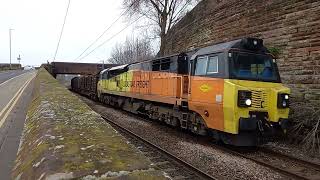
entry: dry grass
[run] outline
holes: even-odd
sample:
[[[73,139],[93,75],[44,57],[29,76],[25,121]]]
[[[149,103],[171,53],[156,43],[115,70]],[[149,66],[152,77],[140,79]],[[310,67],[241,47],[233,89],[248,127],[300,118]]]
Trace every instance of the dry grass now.
[[[320,153],[320,108],[318,107],[313,106],[309,104],[301,103],[292,103],[291,108],[291,118],[293,122],[293,124],[290,130],[289,131],[289,137],[291,138],[297,143],[301,144],[303,148],[307,151],[314,153]]]

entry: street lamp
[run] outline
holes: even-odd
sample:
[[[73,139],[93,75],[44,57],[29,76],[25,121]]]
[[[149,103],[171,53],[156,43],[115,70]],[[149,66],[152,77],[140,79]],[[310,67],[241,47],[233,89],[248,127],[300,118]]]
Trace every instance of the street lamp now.
[[[11,60],[12,55],[11,54],[11,31],[15,29],[9,29],[9,43],[10,49],[9,47],[10,51],[10,71],[12,69]]]

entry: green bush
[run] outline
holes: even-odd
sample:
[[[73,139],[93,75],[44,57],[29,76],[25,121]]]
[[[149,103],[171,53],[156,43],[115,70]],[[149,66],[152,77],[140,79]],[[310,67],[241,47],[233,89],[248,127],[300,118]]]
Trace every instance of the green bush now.
[[[281,53],[281,49],[277,47],[268,47],[269,52],[274,56],[277,58],[278,58]]]

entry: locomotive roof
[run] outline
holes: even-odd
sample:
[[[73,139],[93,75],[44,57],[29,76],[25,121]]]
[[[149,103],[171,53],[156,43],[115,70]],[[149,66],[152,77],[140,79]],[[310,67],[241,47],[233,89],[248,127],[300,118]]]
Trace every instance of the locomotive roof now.
[[[189,56],[191,60],[196,58],[197,56],[202,55],[211,54],[213,53],[225,51],[231,49],[242,49],[247,51],[264,52],[268,52],[267,48],[263,46],[263,41],[262,39],[247,37],[249,38],[244,38],[231,41],[217,44],[197,49],[190,51],[179,53],[161,57],[157,57],[153,59],[146,60],[139,62],[135,62],[127,64],[117,66],[106,69],[100,72],[100,74],[102,74],[106,71],[110,71],[114,70],[123,69],[130,65],[135,64],[136,64],[158,60],[177,57],[181,55],[185,55]]]
[[[241,49],[249,51],[264,52],[268,52],[266,48],[263,45],[263,41],[262,39],[252,38],[248,37],[250,38],[244,38],[231,41],[223,43],[217,44],[202,48],[199,48],[191,57],[191,59],[195,59],[197,56],[201,55],[212,54],[210,53],[220,52],[231,49]]]
[[[115,70],[122,69],[126,68],[129,64],[123,64],[125,65],[121,65],[113,67],[112,67],[109,69],[107,70],[111,71]]]
[[[105,69],[99,72],[101,73],[98,74],[102,74],[106,72],[106,71],[110,71],[122,69],[126,68],[129,64],[126,64],[122,65],[116,66],[106,69]]]
[[[101,73],[98,74],[103,74],[105,72],[109,70],[109,68],[107,69],[105,69],[99,72]]]

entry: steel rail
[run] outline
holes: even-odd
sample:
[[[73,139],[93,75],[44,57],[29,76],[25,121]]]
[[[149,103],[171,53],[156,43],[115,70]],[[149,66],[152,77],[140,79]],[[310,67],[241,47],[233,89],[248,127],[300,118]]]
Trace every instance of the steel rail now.
[[[258,164],[271,169],[280,173],[296,179],[310,180],[308,178],[300,175],[293,172],[288,171],[284,169],[278,168],[280,167],[273,166],[273,164],[269,164],[260,160],[256,159],[252,157],[246,156],[246,155],[231,149],[224,147],[220,145],[214,145],[216,144],[212,145],[216,148],[229,153],[230,154],[242,157],[243,158],[250,160]]]
[[[298,158],[288,155],[278,152],[272,150],[267,148],[260,147],[259,150],[260,151],[261,151],[265,153],[271,154],[275,156],[277,156],[281,158],[284,158],[289,159],[305,166],[307,166],[316,170],[320,171],[320,164],[315,163]]]
[[[197,175],[204,178],[205,179],[219,179],[221,178],[214,177],[193,166],[187,162],[177,157],[169,152],[158,146],[154,144],[140,136],[128,129],[111,120],[108,117],[101,115],[102,118],[111,124],[122,130],[127,133],[136,138],[142,141],[148,145],[158,150],[165,155],[181,164],[190,169],[194,171],[196,174]]]

